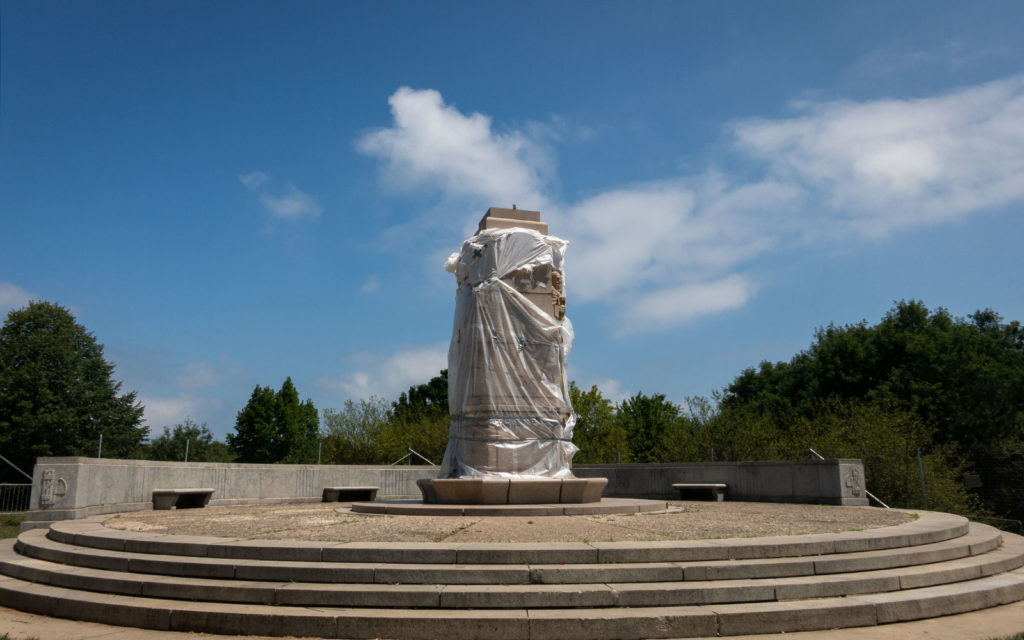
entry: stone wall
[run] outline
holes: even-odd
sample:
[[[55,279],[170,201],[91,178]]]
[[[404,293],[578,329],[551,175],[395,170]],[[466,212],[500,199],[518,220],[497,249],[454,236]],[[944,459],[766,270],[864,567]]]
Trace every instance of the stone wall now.
[[[147,509],[152,508],[152,489],[211,488],[215,490],[210,505],[224,505],[275,502],[320,501],[324,486],[379,486],[378,498],[419,497],[416,479],[436,477],[436,466],[368,466],[205,463],[104,459],[77,457],[39,457],[34,469],[30,511],[26,517],[26,525],[86,517],[90,515]]]
[[[589,465],[574,465],[573,470],[577,477],[607,477],[609,482],[604,495],[611,497],[637,497],[670,499],[676,496],[670,487],[675,483],[724,483],[728,485],[727,500],[762,502],[810,503],[861,506],[868,504],[864,481],[863,465],[859,459],[831,459],[825,460],[791,461]]]
[[[420,498],[415,480],[436,477],[437,467],[414,466],[269,465],[222,463],[192,463],[64,457],[40,458],[35,466],[30,509],[24,527],[44,526],[53,521],[81,518],[97,514],[150,509],[153,489],[192,488],[206,487],[215,489],[211,505],[223,505],[275,502],[320,501],[324,486],[377,486],[379,499]],[[572,468],[577,477],[606,477],[609,481],[604,496],[668,499],[676,497],[671,488],[672,483],[721,482],[728,484],[727,500],[857,505],[867,505],[861,460],[841,459],[820,461],[774,462],[577,465]]]

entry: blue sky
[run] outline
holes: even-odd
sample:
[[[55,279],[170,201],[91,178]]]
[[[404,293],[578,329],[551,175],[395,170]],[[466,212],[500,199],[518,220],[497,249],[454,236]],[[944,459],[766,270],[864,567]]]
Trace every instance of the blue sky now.
[[[1019,251],[1024,230],[1024,4],[1017,2],[153,2],[0,0],[0,314],[39,298],[64,304],[104,345],[125,390],[137,390],[153,430],[192,417],[223,437],[256,384],[278,387],[287,375],[321,410],[375,394],[389,399],[445,368],[456,286],[442,262],[472,231],[488,205],[540,209],[553,234],[569,240],[565,275],[576,344],[569,358],[571,377],[612,397],[660,392],[675,400],[712,393],[761,360],[785,360],[809,345],[817,326],[879,320],[896,300],[913,298],[962,316],[989,306],[1008,319],[1024,320]]]

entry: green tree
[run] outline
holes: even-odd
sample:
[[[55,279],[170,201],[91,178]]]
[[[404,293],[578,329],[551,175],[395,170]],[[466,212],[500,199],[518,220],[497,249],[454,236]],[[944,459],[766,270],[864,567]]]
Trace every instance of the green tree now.
[[[246,406],[237,414],[235,432],[227,436],[228,446],[234,456],[241,462],[260,463],[315,463],[319,436],[319,417],[311,399],[300,402],[299,395],[289,376],[277,393],[270,387],[256,386]]]
[[[31,302],[27,307],[10,312],[0,332],[0,451],[19,467],[30,473],[38,456],[96,455],[99,438],[103,435],[103,456],[108,457],[130,457],[145,437],[146,431],[141,424],[143,409],[137,402],[135,392],[120,394],[121,383],[113,380],[114,367],[103,358],[103,346],[64,307],[48,302]]]
[[[409,390],[400,394],[399,399],[392,403],[392,417],[393,421],[412,424],[441,417],[447,420],[449,416],[448,393],[448,372],[446,368],[425,384],[410,386]]]
[[[595,384],[587,391],[583,391],[576,386],[575,382],[571,382],[569,391],[572,406],[577,418],[573,432],[573,442],[579,449],[572,461],[578,464],[615,463],[625,456],[628,460],[629,454],[626,430],[616,419],[615,405],[608,399],[604,397]]]
[[[397,401],[392,403],[387,422],[379,437],[378,447],[387,461],[392,462],[404,456],[410,448],[436,464],[440,463],[447,444],[450,421],[448,398],[448,370],[443,370],[425,384],[410,386],[407,392],[401,393]],[[411,460],[413,464],[423,462],[414,456]]]
[[[770,414],[744,408],[722,411],[706,397],[686,398],[684,405],[684,414],[691,427],[692,448],[688,456],[681,459],[696,461],[740,461],[793,459],[793,454],[785,449],[779,427]],[[796,458],[804,457],[800,453]]]
[[[839,458],[859,458],[863,461],[868,489],[890,507],[922,508],[926,504],[932,509],[968,515],[985,513],[977,499],[968,492],[961,481],[965,468],[954,446],[934,443],[934,430],[916,414],[881,401],[844,401],[835,398],[819,402],[811,416],[798,418],[784,434],[780,448],[792,459],[801,458],[811,448],[828,457]],[[921,484],[922,467],[928,494],[926,501]]]
[[[929,439],[921,445],[924,450],[940,451],[956,468],[979,475],[982,485],[974,492],[987,508],[1000,516],[1024,519],[1024,504],[1019,495],[1024,482],[1024,341],[1024,331],[1019,322],[1006,323],[992,310],[981,310],[965,319],[952,317],[944,308],[931,311],[920,301],[901,301],[874,327],[865,322],[841,327],[832,325],[817,331],[813,345],[787,362],[761,364],[758,369],[747,369],[727,388],[721,406],[727,411],[738,408],[770,417],[783,430],[815,415],[824,400],[836,399],[844,403],[867,402],[891,411],[911,413],[929,429]]]
[[[379,445],[382,434],[391,418],[387,402],[377,396],[358,401],[346,400],[343,410],[325,409],[324,414],[323,461],[330,464],[381,464],[394,461],[386,459],[388,454]]]
[[[666,399],[665,394],[656,394],[649,396],[639,393],[632,397],[624,400],[618,405],[617,420],[625,433],[629,447],[629,460],[623,458],[623,462],[634,462],[645,463],[670,461],[675,451],[677,439],[685,438],[687,430],[681,420],[679,407]]]
[[[189,462],[230,462],[234,459],[226,444],[215,440],[205,423],[199,425],[187,417],[184,422],[176,424],[172,429],[164,425],[162,435],[152,440],[148,448],[148,459],[154,460],[183,461],[187,446]]]

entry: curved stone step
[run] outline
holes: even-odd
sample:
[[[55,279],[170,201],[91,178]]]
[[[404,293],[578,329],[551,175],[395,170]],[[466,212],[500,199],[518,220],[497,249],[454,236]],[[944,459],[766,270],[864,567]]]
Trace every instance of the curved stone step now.
[[[62,564],[129,573],[224,579],[339,583],[418,584],[564,584],[730,580],[805,576],[875,570],[926,564],[970,556],[973,548],[977,551],[993,548],[1001,539],[997,530],[979,525],[967,535],[954,539],[906,548],[807,557],[748,560],[716,560],[704,562],[667,562],[588,564],[430,564],[360,563],[259,560],[162,555],[109,550],[65,544],[51,539],[41,530],[22,532],[17,541],[17,551],[27,556]]]
[[[900,525],[869,530],[838,533],[732,539],[671,541],[519,544],[509,543],[331,543],[167,535],[117,530],[105,527],[101,522],[110,516],[59,522],[52,524],[47,535],[55,541],[82,547],[137,553],[277,561],[425,564],[532,564],[563,563],[567,564],[685,562],[793,557],[890,549],[930,544],[963,536],[968,532],[968,521],[960,516],[935,512],[914,512],[919,519]]]
[[[882,594],[796,601],[687,606],[583,609],[440,610],[386,609],[342,609],[190,602],[142,597],[91,593],[26,582],[10,577],[0,578],[0,602],[21,610],[45,615],[148,628],[241,635],[272,633],[332,638],[398,637],[410,640],[444,637],[454,640],[465,638],[516,638],[534,640],[665,638],[804,631],[859,626],[965,612],[1024,599],[1024,570],[1019,570],[957,584]]]
[[[1009,535],[999,550],[988,543],[965,546],[974,554],[965,558],[901,569],[787,578],[768,578],[756,580],[732,580],[594,583],[497,585],[355,584],[326,584],[223,579],[204,579],[143,574],[70,566],[16,555],[9,543],[0,547],[0,573],[28,581],[84,590],[163,598],[244,603],[358,607],[507,608],[549,608],[675,605],[782,600],[830,597],[891,591],[970,580],[1024,566],[1024,538]],[[984,525],[973,525],[981,531],[971,534],[978,539],[999,540],[999,532]]]

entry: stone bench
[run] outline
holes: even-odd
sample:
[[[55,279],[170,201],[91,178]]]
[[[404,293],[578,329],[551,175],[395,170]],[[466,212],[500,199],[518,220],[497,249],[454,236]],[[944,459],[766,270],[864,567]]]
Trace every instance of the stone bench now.
[[[724,501],[727,483],[675,483],[671,487],[680,493],[680,496],[685,495],[687,491],[702,490],[707,490],[711,492],[717,502]]]
[[[211,488],[184,488],[180,489],[153,489],[152,494],[153,510],[168,510],[174,508],[180,509],[187,508],[202,508],[208,504],[215,490]]]
[[[374,501],[379,487],[367,486],[356,487],[325,487],[323,490],[323,502],[342,502],[365,501]]]

